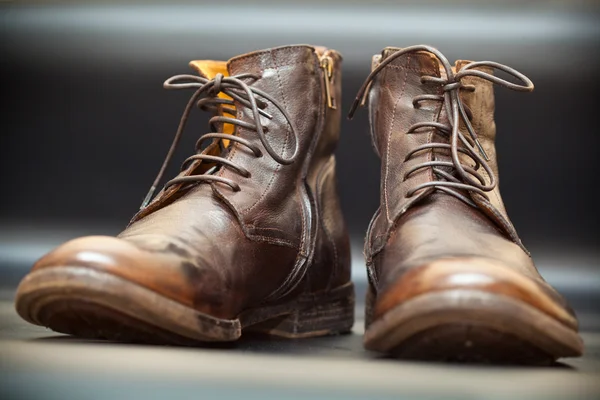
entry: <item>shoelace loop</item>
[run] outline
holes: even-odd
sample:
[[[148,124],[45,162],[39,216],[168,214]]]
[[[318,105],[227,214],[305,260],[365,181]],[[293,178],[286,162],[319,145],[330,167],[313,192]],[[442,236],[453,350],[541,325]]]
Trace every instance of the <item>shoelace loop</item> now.
[[[429,187],[433,187],[454,196],[472,206],[476,206],[472,200],[456,190],[478,193],[487,198],[486,192],[493,190],[497,184],[497,179],[488,163],[489,158],[479,141],[471,122],[472,115],[461,99],[458,91],[462,89],[471,91],[475,89],[472,85],[467,85],[462,82],[463,77],[474,76],[517,91],[531,92],[534,86],[531,80],[521,73],[505,65],[490,61],[471,62],[465,65],[459,72],[455,73],[446,57],[434,47],[418,45],[405,48],[388,56],[369,74],[359,91],[349,113],[349,118],[352,118],[359,105],[364,104],[372,83],[376,76],[392,61],[405,54],[417,52],[428,52],[436,57],[444,69],[447,78],[421,76],[421,84],[439,84],[443,89],[443,95],[422,94],[413,98],[413,106],[418,108],[423,101],[442,101],[446,109],[449,125],[438,122],[423,122],[412,124],[406,133],[413,134],[427,132],[422,128],[433,128],[449,136],[450,143],[428,143],[411,150],[404,161],[408,161],[414,154],[425,150],[445,149],[450,151],[452,161],[434,160],[416,165],[405,174],[404,179],[408,179],[413,173],[424,168],[432,168],[439,180],[423,183],[409,190],[405,196],[411,197],[419,190]],[[477,69],[479,67],[487,67],[505,72],[518,80],[523,84],[514,83]],[[459,153],[466,155],[476,164],[472,167],[463,165],[459,157]],[[486,184],[484,177],[477,171],[482,167],[490,178],[490,183]],[[466,137],[459,129],[461,120],[464,124],[470,136]],[[449,173],[437,167],[451,167],[459,176]]]
[[[245,79],[260,79],[258,75],[246,73],[227,77],[222,74],[218,74],[212,79],[194,75],[177,75],[167,79],[163,85],[165,89],[196,89],[187,104],[170,148],[156,177],[140,208],[144,209],[150,202],[170,162],[179,143],[191,111],[195,105],[204,110],[217,113],[220,105],[223,111],[220,115],[216,115],[209,120],[210,129],[214,131],[201,136],[196,145],[196,154],[186,159],[183,163],[181,171],[191,168],[196,168],[197,162],[206,161],[230,168],[245,177],[250,177],[250,171],[221,156],[202,154],[201,146],[205,141],[218,139],[220,144],[225,140],[236,142],[248,148],[259,158],[263,155],[261,149],[249,141],[234,134],[229,134],[218,132],[218,125],[229,124],[256,132],[265,150],[274,160],[283,165],[291,164],[296,160],[299,150],[299,138],[293,121],[282,104],[267,93],[244,82]],[[265,134],[268,130],[262,124],[260,117],[272,119],[272,115],[265,111],[270,102],[282,114],[289,126],[294,139],[294,150],[291,156],[286,158],[279,155],[270,144]],[[166,182],[164,189],[179,183],[218,182],[228,185],[233,191],[240,191],[240,186],[230,179],[217,176],[212,173],[216,169],[212,168],[205,173],[178,177]],[[222,116],[222,114],[236,115],[235,108],[225,106],[236,106],[234,101],[251,110],[254,124],[239,119]],[[219,98],[218,93],[224,93],[232,99]],[[199,98],[205,93],[207,97]]]

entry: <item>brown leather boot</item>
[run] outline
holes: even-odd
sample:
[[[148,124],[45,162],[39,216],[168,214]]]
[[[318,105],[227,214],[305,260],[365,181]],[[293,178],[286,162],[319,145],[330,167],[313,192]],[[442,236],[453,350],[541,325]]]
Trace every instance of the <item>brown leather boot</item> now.
[[[582,348],[576,317],[560,295],[540,276],[508,217],[498,189],[498,173],[494,143],[495,133],[493,83],[520,91],[530,91],[534,88],[530,80],[511,68],[492,62],[458,61],[453,68],[440,52],[428,46],[416,46],[403,49],[387,48],[373,59],[372,71],[359,93],[351,114],[360,102],[368,98],[372,137],[376,151],[381,158],[381,206],[374,216],[368,230],[365,247],[370,287],[367,303],[365,346],[372,350],[391,353],[400,357],[424,359],[536,363],[548,362],[560,357],[581,356]],[[516,84],[494,76],[494,69],[504,71],[523,83]]]
[[[129,226],[117,237],[85,237],[68,242],[40,259],[18,287],[16,310],[25,320],[61,332],[89,338],[181,344],[209,341],[234,341],[247,331],[296,338],[348,332],[353,324],[354,295],[350,275],[349,241],[337,196],[334,152],[339,138],[340,110],[335,104],[341,97],[340,54],[330,49],[306,46],[289,46],[240,55],[227,61],[191,61],[198,75],[177,75],[164,82],[167,89],[193,89],[193,94],[183,115],[176,137],[157,179],[161,177],[179,139],[188,116],[195,105],[212,112],[211,131],[198,140],[197,153],[186,160],[179,175],[167,183],[162,191],[134,217]]]

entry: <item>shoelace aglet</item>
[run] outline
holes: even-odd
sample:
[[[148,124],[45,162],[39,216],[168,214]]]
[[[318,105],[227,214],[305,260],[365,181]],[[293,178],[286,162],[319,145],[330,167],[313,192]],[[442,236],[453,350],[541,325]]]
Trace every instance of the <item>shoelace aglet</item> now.
[[[366,103],[368,96],[372,83],[370,80],[359,92],[352,105],[350,110],[348,114],[348,120],[352,120],[355,113],[359,106],[364,107]]]
[[[357,109],[360,103],[360,99],[357,97],[354,101],[349,111],[347,116],[348,120],[352,120]]]
[[[361,98],[360,105],[362,107],[364,107],[367,101],[371,88],[373,81],[369,81],[369,82],[365,88],[364,91],[364,93]]]
[[[141,210],[145,209],[150,202],[153,197],[155,190],[156,192],[156,187],[157,186],[153,185],[145,197],[140,207],[140,211]]]
[[[490,161],[490,159],[477,138],[475,138],[475,142],[478,148],[481,155],[483,156],[486,161]]]

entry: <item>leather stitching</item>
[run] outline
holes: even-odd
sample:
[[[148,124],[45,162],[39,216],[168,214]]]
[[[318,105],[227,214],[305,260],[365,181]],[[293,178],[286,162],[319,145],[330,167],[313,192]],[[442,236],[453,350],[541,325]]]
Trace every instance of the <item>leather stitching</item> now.
[[[478,195],[479,199],[480,197],[480,202],[478,202],[478,205],[483,207],[485,209],[492,213],[502,224],[504,229],[506,229],[508,234],[514,239],[514,236],[511,229],[507,226],[506,222],[502,215],[494,208],[496,207],[491,207],[487,204],[485,199],[480,196],[482,195]],[[498,231],[502,234],[504,232]]]
[[[423,69],[419,68],[412,67],[408,66],[401,66],[392,64],[388,64],[385,68],[391,68],[401,70],[405,70],[412,71],[418,73],[424,72],[423,71]],[[429,71],[424,71],[430,73],[434,73],[436,72],[432,70],[431,72]]]
[[[391,118],[390,126],[386,143],[385,173],[384,178],[384,200],[386,212],[386,216],[388,223],[392,222],[390,218],[389,210],[387,185],[389,170],[389,157],[391,145],[390,144],[392,134],[395,121],[396,110],[399,103],[402,98],[405,89],[408,76],[408,72],[405,72],[405,75],[402,87],[399,95],[394,104],[393,112]],[[411,58],[410,54],[407,58],[406,66],[409,67]]]
[[[272,53],[282,51],[288,51],[295,49],[302,49],[311,50],[314,54],[315,48],[311,46],[299,45],[294,46],[289,46],[273,49],[263,51],[234,58],[232,63],[235,63],[242,60],[246,60],[252,58],[257,58],[266,54],[267,53]]]
[[[393,223],[390,227],[380,234],[376,234],[376,240],[385,236],[385,241],[379,245],[376,249],[371,248],[371,258],[374,259],[379,253],[379,252],[385,248],[390,239],[395,233],[400,217],[405,213],[401,212],[394,217]],[[423,191],[415,197],[407,201],[403,208],[405,212],[414,204],[420,200],[425,195],[432,192],[431,188],[430,188]],[[436,121],[439,117],[443,108],[443,104],[440,104],[437,111],[433,115],[432,121]],[[432,129],[429,134],[428,139],[428,143],[431,143],[433,136],[435,133],[435,129]],[[429,174],[429,179],[433,180],[433,173],[431,169],[427,169]],[[428,157],[428,161],[431,161],[433,156],[433,148]],[[432,74],[436,71],[424,71]],[[441,89],[437,92],[440,93]]]
[[[298,247],[291,242],[283,239],[275,239],[271,237],[259,235],[250,234],[246,234],[249,239],[253,239],[275,245],[280,245],[284,246],[289,247],[295,250],[298,250]]]
[[[277,173],[281,168],[281,164],[277,164],[265,189],[259,198],[251,205],[242,211],[242,213],[246,213],[250,211],[255,207],[263,200],[273,183]],[[279,72],[279,66],[276,66],[276,68],[268,68],[275,70],[277,74],[277,82],[280,92],[282,96],[283,104],[287,110],[287,102],[281,83],[281,78]],[[281,154],[283,156],[285,153],[289,136],[289,132],[287,126],[285,126],[286,135]],[[271,51],[271,54],[274,64],[276,61]],[[295,64],[306,64],[305,62]]]

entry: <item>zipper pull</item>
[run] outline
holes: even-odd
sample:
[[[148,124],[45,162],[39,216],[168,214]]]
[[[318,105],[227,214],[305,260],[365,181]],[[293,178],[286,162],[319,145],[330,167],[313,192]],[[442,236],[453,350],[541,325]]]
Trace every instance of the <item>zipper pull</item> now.
[[[331,85],[332,85],[333,69],[333,59],[329,56],[323,56],[320,60],[320,66],[323,70],[324,80],[328,107],[332,109],[337,109],[335,99],[332,94],[332,90]]]

